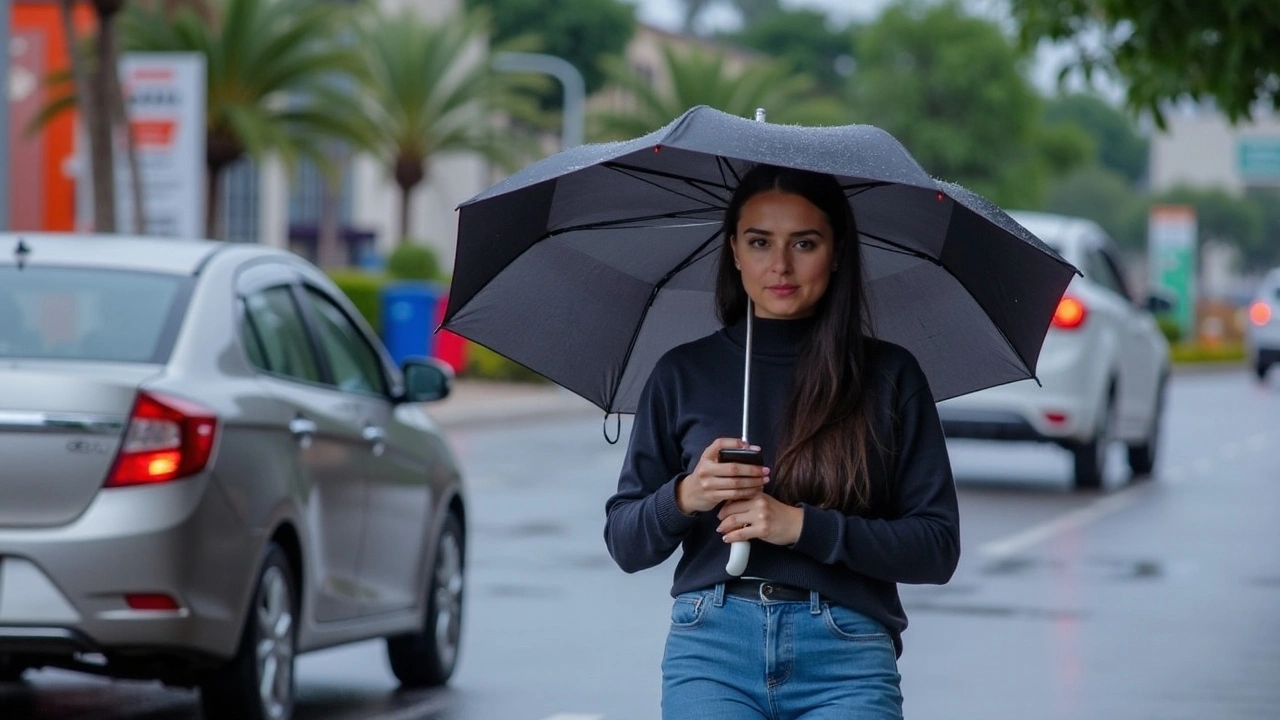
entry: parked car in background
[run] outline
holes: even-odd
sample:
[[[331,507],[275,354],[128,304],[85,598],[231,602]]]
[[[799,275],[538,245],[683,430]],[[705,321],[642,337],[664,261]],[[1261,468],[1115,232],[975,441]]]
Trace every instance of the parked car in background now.
[[[453,374],[435,360],[408,361],[399,369],[344,295],[317,269],[294,255],[254,245],[99,236],[0,235],[0,633],[0,680],[16,680],[29,669],[47,666],[199,687],[206,718],[286,720],[293,712],[295,654],[353,641],[385,636],[392,670],[405,686],[441,685],[454,669],[460,638],[466,520],[462,479],[450,448],[420,403],[447,396]]]
[[[1073,485],[1080,489],[1101,488],[1109,446],[1118,440],[1126,445],[1129,465],[1135,477],[1150,475],[1156,462],[1170,361],[1169,346],[1151,311],[1168,302],[1155,299],[1139,303],[1129,293],[1114,244],[1097,224],[1084,219],[1040,213],[1014,212],[1011,216],[1081,270],[1084,276],[1074,278],[1061,299],[1036,365],[1040,385],[1031,379],[974,393],[938,403],[944,430],[948,437],[1056,443],[1073,453]]]
[[[1246,333],[1246,343],[1249,362],[1259,380],[1264,380],[1270,367],[1275,364],[1280,364],[1280,268],[1274,268],[1266,275],[1260,284],[1256,294],[1248,309],[1249,320]]]

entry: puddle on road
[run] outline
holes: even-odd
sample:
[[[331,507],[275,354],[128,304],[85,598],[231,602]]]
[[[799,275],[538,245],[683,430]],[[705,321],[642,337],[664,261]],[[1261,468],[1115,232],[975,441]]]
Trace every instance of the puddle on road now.
[[[1029,576],[1036,573],[1062,574],[1068,572],[1095,579],[1114,581],[1158,581],[1170,577],[1167,564],[1161,561],[1145,558],[1092,558],[1071,562],[1063,560],[1026,557],[1010,557],[998,560],[983,567],[979,572],[989,577],[1012,577]]]
[[[934,603],[917,603],[909,602],[904,604],[904,609],[909,613],[922,612],[983,617],[1014,619],[1027,619],[1056,621],[1067,620],[1075,621],[1083,618],[1084,614],[1078,611],[1057,609],[986,604]]]

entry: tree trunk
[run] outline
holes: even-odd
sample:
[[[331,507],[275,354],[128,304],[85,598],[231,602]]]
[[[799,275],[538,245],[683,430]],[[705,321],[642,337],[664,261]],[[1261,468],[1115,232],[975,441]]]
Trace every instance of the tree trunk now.
[[[206,177],[207,181],[206,192],[206,221],[205,236],[209,239],[220,239],[220,214],[221,191],[220,182],[224,167],[215,167],[211,165],[207,167]]]
[[[131,230],[139,234],[145,234],[147,230],[145,223],[145,206],[138,157],[126,106],[123,88],[119,80],[119,72],[114,72],[106,75],[111,84],[106,90],[111,113],[110,119],[123,139],[123,149],[126,155],[129,177],[133,226]],[[118,67],[119,56],[117,45],[116,21],[117,15],[113,13],[103,18],[100,35],[103,48],[102,55],[112,67]]]
[[[95,218],[95,225],[98,220],[96,209],[98,205],[97,176],[95,170],[97,159],[94,151],[95,135],[90,129],[90,125],[93,120],[88,109],[92,107],[91,93],[92,95],[91,79],[84,57],[80,52],[79,41],[74,25],[74,0],[60,0],[60,18],[71,68],[77,112],[81,126],[84,130],[83,140],[88,144],[88,148],[80,148],[79,153],[82,165],[78,170],[77,179],[83,185],[86,178],[93,178]]]
[[[411,201],[413,189],[426,177],[425,158],[419,158],[403,155],[396,158],[393,170],[394,178],[401,190],[401,200],[399,234],[395,241],[398,246],[409,238],[409,232],[411,228]]]

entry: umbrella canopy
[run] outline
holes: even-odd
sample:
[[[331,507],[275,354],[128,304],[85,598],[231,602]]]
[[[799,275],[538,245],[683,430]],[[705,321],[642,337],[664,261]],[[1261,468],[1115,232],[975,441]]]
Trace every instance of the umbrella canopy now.
[[[1076,269],[994,205],[962,187],[931,178],[897,140],[881,129],[864,125],[815,128],[756,122],[698,106],[652,134],[626,142],[579,146],[534,163],[461,205],[454,275],[443,327],[516,361],[611,412],[631,413],[656,360],[670,348],[717,331],[714,291],[723,215],[739,179],[753,164],[764,163],[833,174],[846,191],[863,246],[871,334],[909,349],[921,364],[937,400],[1031,377],[1056,305]]]

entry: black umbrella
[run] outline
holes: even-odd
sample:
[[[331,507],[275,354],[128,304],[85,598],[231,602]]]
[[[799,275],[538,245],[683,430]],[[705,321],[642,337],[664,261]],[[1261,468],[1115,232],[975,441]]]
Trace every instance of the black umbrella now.
[[[922,367],[937,400],[1031,377],[1046,332],[1060,298],[1076,269],[991,203],[962,187],[931,178],[897,140],[883,130],[867,125],[815,128],[756,122],[697,106],[660,130],[630,141],[574,147],[529,166],[461,205],[454,275],[443,327],[506,356],[612,412],[631,413],[654,364],[669,348],[719,330],[713,298],[722,216],[738,179],[756,162],[834,174],[847,192],[863,244],[872,334],[910,349]]]

